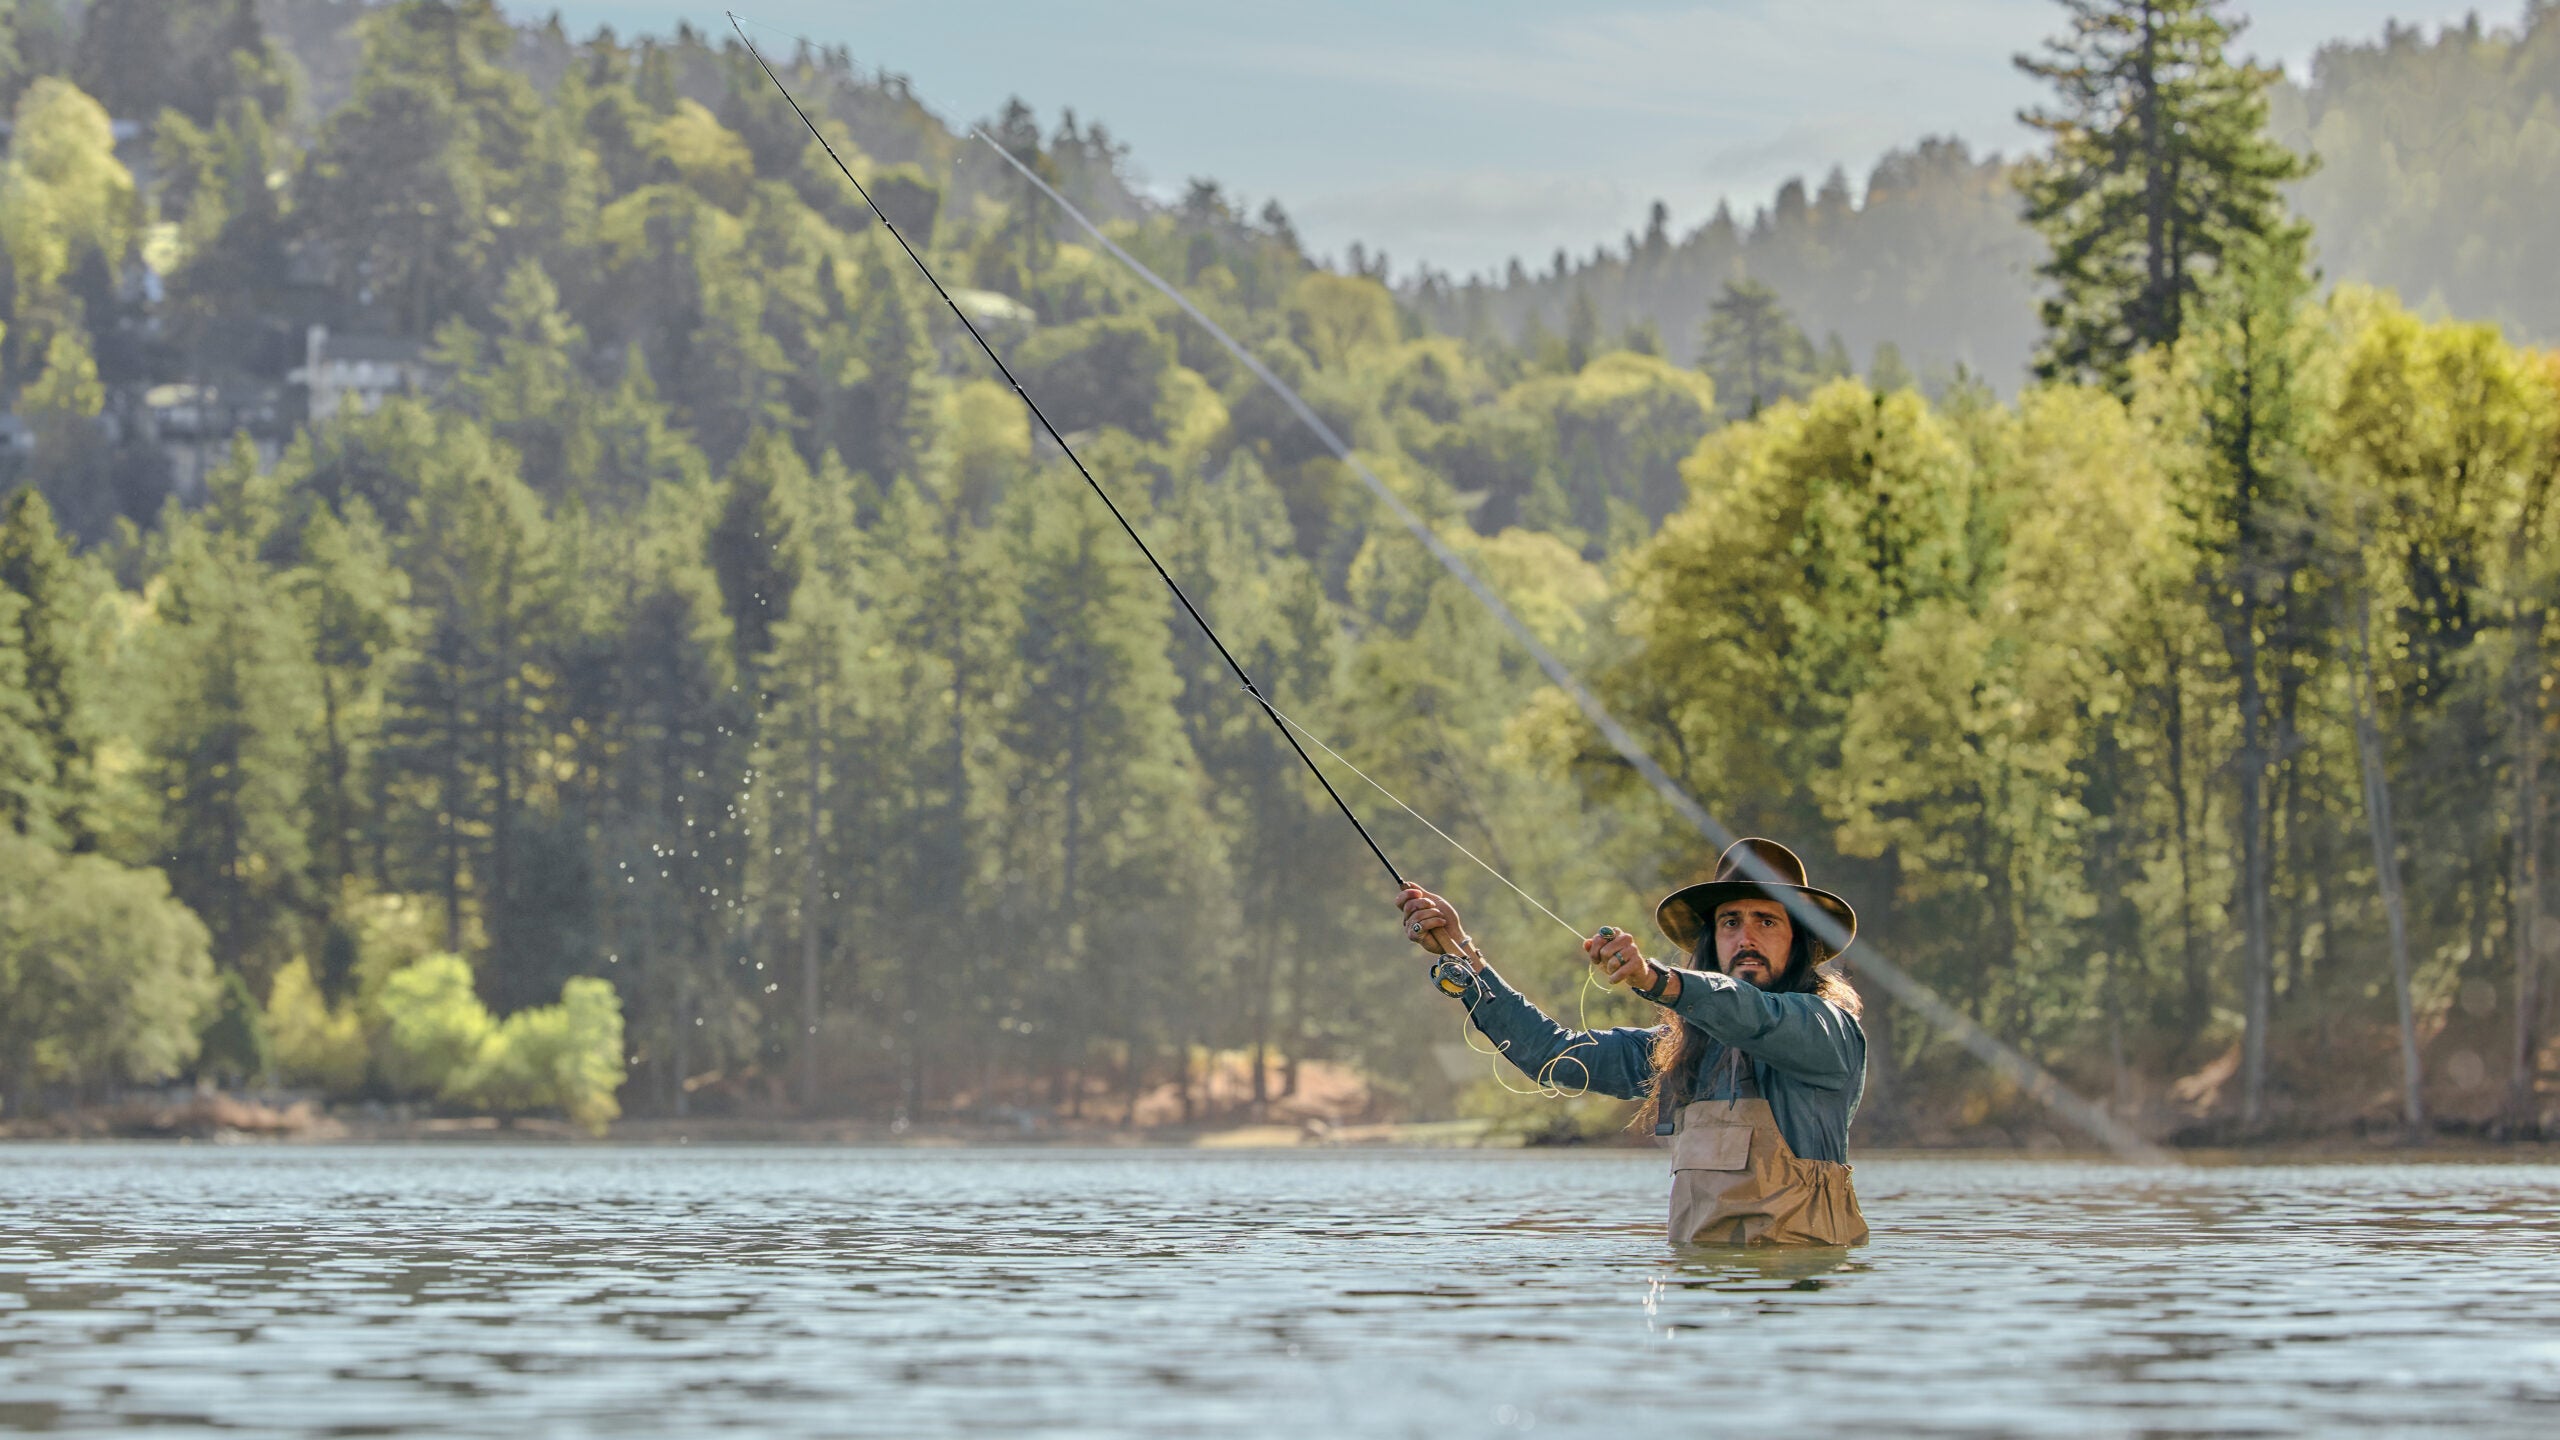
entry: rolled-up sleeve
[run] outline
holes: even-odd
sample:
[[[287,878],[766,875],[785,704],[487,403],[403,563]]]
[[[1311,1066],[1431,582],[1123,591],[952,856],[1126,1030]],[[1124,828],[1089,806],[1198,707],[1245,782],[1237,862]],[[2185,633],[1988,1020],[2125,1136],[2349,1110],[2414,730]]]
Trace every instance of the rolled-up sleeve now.
[[[1717,972],[1679,969],[1681,992],[1672,1009],[1708,1034],[1804,1084],[1822,1088],[1845,1087],[1862,1074],[1864,1036],[1853,1020],[1831,1003],[1809,993],[1771,993]]]
[[[1598,1031],[1576,1031],[1561,1025],[1507,983],[1488,965],[1477,972],[1479,991],[1468,1008],[1472,1022],[1513,1066],[1533,1080],[1548,1080],[1568,1090],[1586,1088],[1591,1092],[1626,1099],[1642,1099],[1651,1089],[1651,1053],[1660,1029],[1648,1027],[1620,1027]]]

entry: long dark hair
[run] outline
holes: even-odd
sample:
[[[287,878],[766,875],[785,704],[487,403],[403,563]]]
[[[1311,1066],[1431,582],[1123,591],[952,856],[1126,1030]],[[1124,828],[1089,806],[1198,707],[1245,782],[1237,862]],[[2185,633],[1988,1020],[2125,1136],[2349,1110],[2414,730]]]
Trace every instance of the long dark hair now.
[[[1702,1029],[1666,1009],[1667,1024],[1659,1031],[1651,1054],[1652,1082],[1648,1096],[1631,1125],[1649,1133],[1666,1117],[1675,1116],[1687,1100],[1688,1084],[1711,1039]],[[1799,924],[1791,942],[1786,966],[1778,981],[1766,988],[1773,992],[1812,993],[1854,1017],[1861,1013],[1861,1000],[1846,980],[1824,968],[1832,953]],[[1696,968],[1720,970],[1712,955],[1712,936],[1701,938]]]

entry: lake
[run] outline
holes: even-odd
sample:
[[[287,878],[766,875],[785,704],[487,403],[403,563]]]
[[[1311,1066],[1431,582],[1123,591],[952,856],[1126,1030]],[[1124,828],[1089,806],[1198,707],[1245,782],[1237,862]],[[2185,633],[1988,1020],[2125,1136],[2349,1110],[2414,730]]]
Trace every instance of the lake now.
[[[1674,1252],[1659,1236],[1668,1180],[1656,1153],[496,1147],[273,1148],[124,1146],[0,1146],[0,1432],[425,1436],[1462,1434],[2109,1435],[2560,1434],[2560,1165],[2371,1164],[2150,1171],[2070,1161],[1873,1158],[1856,1170],[1876,1242],[1853,1252]]]

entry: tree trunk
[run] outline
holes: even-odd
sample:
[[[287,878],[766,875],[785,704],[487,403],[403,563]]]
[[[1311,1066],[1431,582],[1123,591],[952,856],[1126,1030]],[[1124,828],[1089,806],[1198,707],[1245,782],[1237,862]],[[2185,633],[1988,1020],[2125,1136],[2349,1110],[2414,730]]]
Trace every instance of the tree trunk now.
[[[2179,873],[2179,906],[2184,988],[2183,1020],[2189,1044],[2201,1032],[2209,1012],[2208,976],[2199,951],[2195,918],[2193,840],[2186,756],[2186,719],[2181,666],[2174,642],[2167,644],[2168,712],[2165,725]]]
[[[803,978],[803,1032],[800,1037],[801,1065],[801,1107],[805,1113],[814,1113],[818,1102],[820,1009],[820,918],[825,898],[821,843],[823,780],[821,739],[826,722],[823,705],[810,715],[806,757],[806,775],[804,891],[800,920]]]
[[[514,574],[514,554],[511,546],[501,566],[496,683],[489,735],[495,794],[492,820],[490,885],[481,902],[491,952],[510,968],[521,963],[513,932],[512,892],[515,875],[515,814],[518,799],[513,747],[519,728],[516,710],[522,700],[516,653]],[[511,978],[501,984],[501,994],[514,982]]]
[[[1121,1122],[1122,1128],[1130,1128],[1134,1126],[1143,1080],[1144,1068],[1139,1053],[1139,1044],[1133,1032],[1124,1049],[1123,1081],[1127,1094],[1126,1106]]]
[[[1251,1020],[1251,1100],[1255,1120],[1264,1119],[1270,1097],[1266,1071],[1276,975],[1276,936],[1268,926],[1259,937],[1263,963],[1255,991]]]
[[[2541,618],[2537,610],[2519,617],[2509,685],[2509,719],[2513,792],[2509,941],[2515,968],[2515,1015],[2509,1092],[2504,1127],[2509,1139],[2534,1139],[2540,1128],[2535,1084],[2538,1043],[2540,912],[2539,844],[2543,813],[2539,789],[2540,723],[2538,643]]]
[[[671,1107],[673,1114],[680,1118],[689,1114],[690,1040],[694,1020],[690,977],[680,978],[672,1061],[673,1065]]]
[[[2159,18],[2150,4],[2141,9],[2142,48],[2136,84],[2143,146],[2146,274],[2143,301],[2144,314],[2138,327],[2138,340],[2153,345],[2166,345],[2176,339],[2179,319],[2174,277],[2178,265],[2170,232],[2170,210],[2174,203],[2178,175],[2168,154],[2167,131],[2160,112]]]
[[[326,853],[331,857],[332,872],[323,902],[333,916],[338,912],[340,884],[356,870],[352,848],[352,820],[347,805],[351,762],[343,729],[337,677],[333,666],[318,666],[323,707],[323,740],[327,792],[321,808],[329,831]]]
[[[2369,635],[2369,596],[2361,599],[2354,680],[2355,727],[2377,875],[2388,926],[2403,1075],[2404,1117],[2412,1142],[2424,1136],[2426,1125],[2422,1089],[2423,1074],[2414,1017],[2412,970],[2394,826],[2380,735],[2375,717]]]
[[[2298,728],[2299,675],[2288,666],[2276,710],[2271,756],[2276,769],[2276,799],[2269,815],[2271,864],[2275,847],[2273,827],[2281,825],[2284,886],[2281,933],[2285,943],[2282,996],[2290,1002],[2304,984],[2308,963],[2306,954],[2307,906],[2303,850],[2301,745]]]
[[[2238,674],[2241,741],[2238,757],[2243,855],[2244,965],[2243,1124],[2254,1131],[2264,1119],[2272,983],[2269,926],[2269,865],[2265,809],[2264,697],[2259,678],[2255,629],[2258,606],[2244,585],[2236,629],[2235,661]]]
[[[440,844],[446,919],[446,950],[458,953],[462,950],[460,912],[461,837],[458,821],[464,798],[463,755],[464,734],[459,676],[448,673],[445,691],[446,725],[444,740],[443,812],[436,820]]]

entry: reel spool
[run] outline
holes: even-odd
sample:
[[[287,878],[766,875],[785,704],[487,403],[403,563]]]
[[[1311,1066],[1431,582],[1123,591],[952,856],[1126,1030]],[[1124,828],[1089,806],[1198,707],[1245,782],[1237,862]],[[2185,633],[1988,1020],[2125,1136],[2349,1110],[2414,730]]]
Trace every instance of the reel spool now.
[[[1444,956],[1438,959],[1429,972],[1437,988],[1443,993],[1453,998],[1462,998],[1474,992],[1477,987],[1477,979],[1471,966],[1462,957]]]

